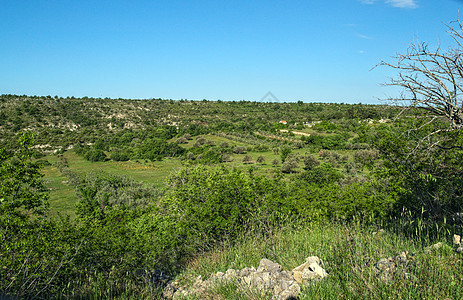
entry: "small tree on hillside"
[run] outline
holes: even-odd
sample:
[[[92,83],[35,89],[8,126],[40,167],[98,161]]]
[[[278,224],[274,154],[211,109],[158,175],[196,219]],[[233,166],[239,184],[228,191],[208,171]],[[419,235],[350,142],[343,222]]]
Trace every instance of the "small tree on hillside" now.
[[[307,154],[304,158],[304,169],[306,170],[310,170],[319,165],[320,165],[320,161],[313,155],[311,154]]]
[[[251,163],[252,161],[252,157],[249,155],[245,155],[242,161],[247,164],[247,163]]]
[[[284,163],[286,159],[291,152],[291,149],[287,147],[283,147],[280,151],[281,162],[282,161]]]

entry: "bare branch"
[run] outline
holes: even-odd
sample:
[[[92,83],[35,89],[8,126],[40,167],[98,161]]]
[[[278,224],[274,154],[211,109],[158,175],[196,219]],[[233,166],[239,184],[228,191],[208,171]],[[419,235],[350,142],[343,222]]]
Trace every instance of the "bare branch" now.
[[[445,120],[450,126],[445,129],[436,129],[419,141],[412,153],[421,148],[426,141],[429,148],[439,147],[444,150],[449,146],[441,145],[449,140],[444,133],[461,130],[463,125],[463,25],[459,19],[447,25],[447,30],[455,43],[454,47],[444,51],[439,45],[433,49],[426,43],[416,40],[411,43],[405,54],[398,54],[393,57],[394,62],[381,61],[377,66],[384,66],[397,70],[398,74],[385,85],[403,88],[403,94],[399,97],[386,99],[394,103],[403,103],[404,108],[397,117],[403,116],[405,112],[412,108],[424,109],[432,116],[430,121],[414,129],[419,130],[437,120]]]

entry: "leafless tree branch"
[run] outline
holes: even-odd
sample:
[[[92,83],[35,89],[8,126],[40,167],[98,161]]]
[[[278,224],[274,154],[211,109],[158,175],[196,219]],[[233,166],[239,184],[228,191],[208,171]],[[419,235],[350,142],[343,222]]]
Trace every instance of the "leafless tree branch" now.
[[[463,24],[459,19],[447,25],[447,31],[453,39],[455,46],[445,50],[438,46],[433,49],[426,43],[416,40],[412,42],[405,54],[398,54],[393,57],[394,62],[381,61],[377,66],[384,66],[397,70],[399,74],[384,85],[403,88],[403,94],[399,97],[387,99],[390,103],[401,104],[404,108],[398,116],[402,116],[409,108],[417,108],[426,111],[430,114],[430,120],[419,128],[439,120],[445,120],[450,126],[446,129],[437,129],[422,140],[417,147],[421,146],[423,141],[428,140],[430,147],[439,147],[447,138],[430,140],[430,137],[446,132],[459,131],[463,126]]]

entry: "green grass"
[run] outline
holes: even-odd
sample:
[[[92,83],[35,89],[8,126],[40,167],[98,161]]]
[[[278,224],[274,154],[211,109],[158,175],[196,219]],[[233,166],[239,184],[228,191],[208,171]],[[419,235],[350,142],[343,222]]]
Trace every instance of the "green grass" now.
[[[147,183],[152,184],[158,187],[163,186],[166,178],[169,173],[181,165],[179,160],[166,158],[161,161],[150,162],[148,161],[140,160],[121,162],[110,161],[102,162],[90,162],[77,155],[72,151],[68,151],[63,154],[63,157],[66,158],[69,164],[69,168],[73,171],[82,172],[87,172],[95,170],[99,170],[118,175],[123,175],[131,177],[135,180]]]
[[[58,168],[52,165],[53,166],[47,166],[42,169],[42,173],[44,176],[45,185],[49,190],[49,200],[50,208],[53,213],[59,213],[63,215],[69,214],[72,218],[76,215],[74,213],[76,201],[78,200],[76,196],[74,187],[69,184],[66,177],[62,176]]]
[[[400,233],[403,224],[396,223],[382,234],[375,234],[379,227],[358,222],[348,225],[338,223],[326,224],[316,224],[281,230],[268,239],[250,234],[244,235],[239,243],[232,245],[226,245],[196,257],[190,261],[183,272],[175,278],[189,286],[199,274],[204,280],[217,271],[225,272],[229,268],[238,269],[252,266],[257,267],[261,258],[268,258],[281,264],[285,270],[290,270],[304,262],[306,257],[316,255],[320,257],[329,276],[317,284],[307,286],[302,289],[300,299],[463,299],[463,272],[462,255],[455,252],[452,245],[448,244],[449,234],[441,234],[432,239],[420,235],[406,236]],[[397,276],[389,281],[382,280],[375,269],[376,262],[382,258],[394,257],[404,251],[408,251],[411,258],[409,270],[416,278],[414,279]],[[238,291],[230,291],[231,285],[217,289],[218,299],[225,291],[229,299],[242,298],[242,293]],[[445,245],[437,251],[427,251],[425,245],[431,245],[439,240]]]
[[[162,161],[150,162],[141,160],[137,161],[117,162],[112,161],[100,162],[90,162],[77,155],[72,151],[68,151],[63,154],[62,158],[67,160],[70,170],[75,172],[84,173],[99,170],[113,174],[127,176],[139,181],[159,187],[164,187],[166,178],[169,174],[181,166],[181,162],[177,159],[165,159]],[[53,165],[45,166],[42,170],[46,186],[49,190],[50,204],[50,208],[53,213],[67,214],[74,218],[75,205],[78,200],[75,194],[75,188],[67,182],[67,178],[60,173],[57,167],[53,164],[61,159],[56,155],[48,155],[42,159],[49,161]]]

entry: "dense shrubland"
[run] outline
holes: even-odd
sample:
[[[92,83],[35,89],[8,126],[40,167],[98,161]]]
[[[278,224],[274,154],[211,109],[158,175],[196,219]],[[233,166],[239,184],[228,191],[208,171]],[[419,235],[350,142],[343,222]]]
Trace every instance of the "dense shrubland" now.
[[[173,275],[183,272],[185,266],[204,254],[228,247],[239,247],[256,239],[264,241],[267,254],[276,259],[284,257],[277,245],[290,228],[302,236],[305,228],[334,221],[334,231],[360,217],[366,229],[381,226],[418,238],[417,229],[427,235],[427,243],[446,230],[460,228],[462,165],[461,138],[458,134],[448,145],[430,150],[422,147],[421,140],[440,125],[423,123],[416,131],[419,113],[411,109],[406,117],[393,123],[378,120],[391,118],[397,110],[386,106],[325,104],[147,100],[73,99],[3,95],[0,99],[1,114],[5,116],[1,121],[0,214],[0,294],[14,295],[24,298],[58,297],[87,298],[95,294],[102,298],[158,296],[158,287],[149,283],[151,273],[158,269]],[[75,171],[63,157],[69,151],[97,164],[112,164],[129,161],[141,165],[148,163],[160,164],[168,158],[179,162],[165,183],[136,181],[129,177],[101,171]],[[40,173],[40,167],[57,168],[78,199],[73,218],[58,216],[48,207],[48,195]],[[413,222],[396,224],[393,218],[402,215],[406,211]],[[345,258],[335,256],[333,260],[351,267]],[[360,295],[342,288],[336,287],[347,295]],[[34,132],[35,143],[30,134],[22,134],[26,129]],[[308,127],[303,122],[319,121]],[[334,243],[341,254],[341,243]],[[58,157],[52,166],[48,161]]]

